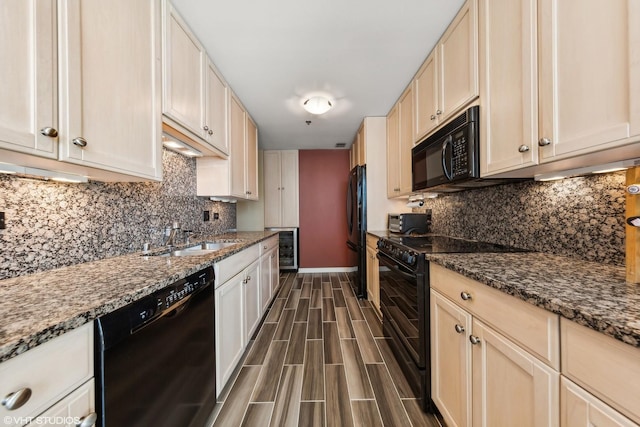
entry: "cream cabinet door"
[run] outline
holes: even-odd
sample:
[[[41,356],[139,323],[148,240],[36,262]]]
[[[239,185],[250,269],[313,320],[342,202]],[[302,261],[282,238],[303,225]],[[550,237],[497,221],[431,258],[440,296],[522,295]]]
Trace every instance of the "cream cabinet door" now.
[[[468,339],[471,333],[472,319],[470,314],[451,302],[436,291],[431,290],[430,308],[431,324],[431,369],[432,375],[431,384],[432,398],[449,427],[458,427],[471,426],[472,393],[471,374],[472,346]]]
[[[264,198],[265,202],[264,211],[265,227],[280,227],[282,222],[282,211],[281,156],[280,151],[264,151],[263,159],[264,167]]]
[[[559,426],[559,373],[538,360],[515,344],[474,318],[470,340],[477,342],[473,347],[473,398],[473,425],[477,427],[509,426],[530,427]]]
[[[638,427],[638,425],[622,415],[609,406],[563,376],[561,379],[561,427],[589,427],[593,426],[602,427]]]
[[[93,379],[81,386],[37,418],[36,422],[28,425],[42,425],[50,427],[58,426],[74,427],[82,425],[82,421],[90,422],[90,419],[97,418],[95,410],[95,384]],[[75,420],[81,421],[76,424]]]
[[[537,29],[537,0],[479,0],[480,66],[481,71],[480,94],[481,106],[480,110],[481,120],[480,130],[481,152],[481,174],[484,176],[538,164],[538,112]]]
[[[367,294],[369,301],[371,301],[376,310],[380,313],[380,295],[379,272],[379,263],[377,257],[377,249],[372,248],[371,246],[367,246],[366,251],[368,260],[367,261]]]
[[[285,150],[281,152],[281,189],[282,197],[281,201],[282,211],[282,217],[281,226],[286,227],[299,227],[299,154],[297,150]]]
[[[243,298],[244,284],[244,273],[240,272],[215,290],[215,331],[216,353],[216,389],[218,394],[222,391],[234,370],[243,353],[245,346],[244,322],[245,322]]]
[[[277,292],[279,288],[279,248],[277,245],[274,250],[269,253],[270,263],[271,261],[271,267],[270,271],[271,277],[270,284],[271,282],[271,295],[274,296]]]
[[[247,113],[246,115],[246,158],[244,167],[246,171],[246,198],[250,200],[259,200],[258,183],[258,131],[255,123]]]
[[[410,86],[401,97],[399,103],[399,164],[400,186],[400,195],[407,195],[411,193],[412,189],[412,178],[411,155],[411,150],[414,144],[413,133],[413,102],[414,104],[412,87]]]
[[[203,129],[206,134],[206,140],[213,146],[225,154],[229,154],[228,123],[228,87],[218,73],[211,61],[207,59],[206,74],[206,96],[205,103],[206,119],[204,123]]]
[[[2,100],[0,104],[0,147],[35,155],[53,158],[57,158],[57,131],[58,125],[56,103],[56,89],[57,85],[55,69],[57,57],[56,50],[56,0],[3,0],[0,4],[0,26],[4,35],[0,40],[0,55],[3,59],[0,63],[0,96]]]
[[[245,111],[239,100],[232,94],[230,100],[230,169],[230,178],[231,176],[230,191],[231,195],[243,198],[247,198],[245,182],[246,184],[245,166],[246,146],[245,142],[246,134],[246,122]]]
[[[415,93],[415,128],[414,141],[418,141],[438,125],[438,68],[436,65],[437,52],[437,48],[429,55],[416,75],[413,84],[413,89]]]
[[[570,1],[552,0],[539,0],[540,108],[540,156],[542,162],[603,149],[626,143],[625,139],[640,136],[640,62],[637,57],[640,44],[640,3],[636,0],[617,0],[604,2],[599,0]]]
[[[164,68],[163,113],[202,139],[206,139],[207,135],[204,129],[205,119],[205,75],[206,53],[203,47],[169,1],[165,2],[164,57],[163,64]]]
[[[271,282],[272,278],[271,269],[271,257],[273,250],[272,250],[261,256],[260,261],[260,298],[261,310],[265,312],[271,300],[272,292],[272,286]]]
[[[60,9],[58,21],[60,102],[59,156],[60,160],[148,179],[161,179],[162,170],[161,121],[161,7],[160,0],[131,2],[127,0],[100,2],[73,0],[62,0],[57,3]]]
[[[439,42],[437,54],[438,76],[438,108],[436,114],[440,123],[445,121],[459,111],[466,105],[478,96],[478,29],[477,0],[468,0],[463,6]]]
[[[399,134],[399,107],[397,103],[392,109],[387,116],[387,197],[392,198],[400,196],[400,157]]]
[[[244,331],[245,344],[249,342],[259,323],[262,313],[262,303],[260,294],[261,288],[259,268],[261,264],[257,260],[245,270],[243,282],[243,294],[244,314],[245,318],[244,322],[245,326]]]

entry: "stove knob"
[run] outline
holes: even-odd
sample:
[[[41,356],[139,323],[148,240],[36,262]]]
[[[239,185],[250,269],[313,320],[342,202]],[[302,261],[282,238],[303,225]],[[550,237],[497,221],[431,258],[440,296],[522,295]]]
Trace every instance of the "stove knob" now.
[[[410,266],[411,265],[415,264],[416,260],[416,256],[412,254],[407,256],[407,262]]]

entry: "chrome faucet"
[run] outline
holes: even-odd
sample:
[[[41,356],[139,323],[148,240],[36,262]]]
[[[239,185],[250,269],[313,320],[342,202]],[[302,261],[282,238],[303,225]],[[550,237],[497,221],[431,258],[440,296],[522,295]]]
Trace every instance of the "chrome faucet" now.
[[[180,229],[180,226],[178,222],[173,222],[173,223],[172,227],[167,227],[165,231],[165,236],[168,236],[165,243],[165,246],[171,247],[175,245],[177,239],[177,235]]]

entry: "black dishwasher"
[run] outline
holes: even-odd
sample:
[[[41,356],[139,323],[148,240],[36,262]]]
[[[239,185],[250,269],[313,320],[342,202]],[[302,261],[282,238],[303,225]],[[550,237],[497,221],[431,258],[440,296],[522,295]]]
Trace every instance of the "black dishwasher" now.
[[[164,427],[203,427],[210,416],[216,403],[215,376],[215,364],[213,268],[209,267],[178,281],[135,302],[97,319],[95,325],[96,368],[96,402],[99,415],[99,426],[106,427]]]

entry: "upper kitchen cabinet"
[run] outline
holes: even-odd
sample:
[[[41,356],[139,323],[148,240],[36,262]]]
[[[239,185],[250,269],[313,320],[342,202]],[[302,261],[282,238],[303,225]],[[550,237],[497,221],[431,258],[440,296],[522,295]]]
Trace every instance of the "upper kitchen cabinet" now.
[[[640,30],[635,23],[640,22],[640,4],[633,0],[617,0],[612,2],[588,1],[529,0],[509,1],[480,0],[481,90],[481,140],[483,144],[481,170],[483,176],[512,171],[511,176],[531,176],[538,171],[589,166],[637,156],[630,144],[640,139],[640,62],[638,58]],[[537,164],[534,168],[522,169]],[[553,164],[556,160],[567,160]]]
[[[229,104],[229,130],[230,148],[229,159],[224,159],[217,157],[202,157],[197,159],[197,196],[212,196],[231,199],[258,200],[258,132],[255,123],[248,114],[240,101],[235,94],[231,92]]]
[[[160,36],[161,27],[160,0],[137,2],[119,0],[115,2],[81,2],[76,0],[52,1],[32,1],[10,0],[0,5],[0,20],[6,36],[0,42],[0,52],[6,60],[0,68],[3,102],[0,106],[0,146],[2,161],[22,166],[89,176],[95,180],[122,181],[160,180],[162,172],[161,124],[160,107],[161,95],[160,66],[161,53]]]
[[[397,103],[392,109],[387,117],[387,198],[410,195],[412,188],[411,151],[414,144],[413,133],[413,92],[410,85],[401,96]]]
[[[415,128],[412,141],[417,142],[479,96],[478,79],[478,23],[477,0],[468,0],[462,7],[416,75],[413,82],[415,97]]]
[[[171,127],[186,136],[207,154],[225,155],[229,154],[227,125],[228,127],[228,86],[207,55],[205,49],[169,2],[164,1],[164,28],[163,41],[164,45],[163,78],[163,107],[164,121]]]
[[[265,227],[299,227],[299,162],[297,150],[274,150],[272,151],[264,151],[264,219]]]
[[[59,52],[59,158],[63,161],[150,179],[160,179],[162,171],[161,124],[160,108],[161,100],[161,6],[159,0],[133,2],[126,0],[103,2],[87,2],[76,0],[63,0],[58,2],[59,10],[58,34]]]
[[[366,145],[364,139],[364,122],[360,127],[354,139],[350,152],[350,157],[351,163],[350,165],[352,169],[357,166],[366,164]]]
[[[56,103],[56,13],[55,0],[5,0],[0,5],[0,25],[4,34],[0,41],[0,56],[5,59],[0,66],[0,93],[3,101],[0,105],[0,147],[46,157],[57,158],[57,139],[58,127]]]

